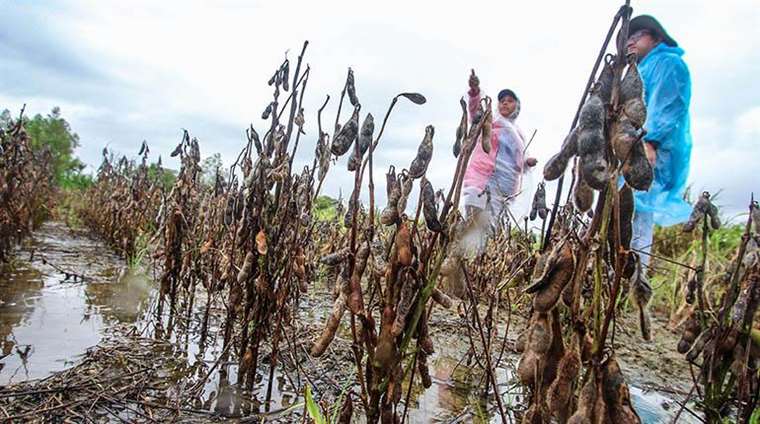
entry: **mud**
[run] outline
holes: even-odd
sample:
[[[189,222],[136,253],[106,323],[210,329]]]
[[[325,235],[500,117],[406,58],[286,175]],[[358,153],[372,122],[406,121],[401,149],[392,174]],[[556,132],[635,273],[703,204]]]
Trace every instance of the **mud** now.
[[[14,261],[3,267],[0,277],[0,335],[3,341],[0,363],[0,384],[5,386],[43,378],[80,363],[82,355],[114,332],[127,326],[146,337],[164,336],[174,345],[177,358],[183,365],[165,372],[169,381],[184,385],[199,381],[203,387],[191,407],[208,412],[207,419],[256,415],[274,421],[291,422],[302,410],[302,387],[309,382],[315,389],[315,397],[326,405],[334,404],[355,378],[351,356],[350,331],[345,323],[323,358],[313,359],[306,353],[311,341],[318,335],[332,303],[330,289],[315,283],[301,299],[299,326],[278,359],[269,404],[265,391],[269,377],[267,358],[252,393],[236,389],[237,369],[234,351],[227,362],[218,362],[221,352],[220,310],[212,310],[209,337],[205,348],[200,348],[198,332],[203,311],[198,309],[180,321],[172,335],[163,334],[152,318],[156,284],[146,271],[128,271],[126,263],[102,244],[59,223],[51,222],[44,225],[16,249]],[[498,418],[493,401],[485,401],[486,379],[473,362],[467,362],[468,344],[464,320],[454,311],[434,308],[430,325],[436,351],[429,359],[433,386],[425,391],[419,383],[411,389],[406,422],[496,422]],[[631,384],[633,402],[644,423],[671,422],[690,386],[689,369],[675,351],[678,336],[666,329],[666,322],[654,316],[652,342],[644,342],[639,336],[634,322],[619,322],[615,334],[615,344],[622,367]],[[515,339],[524,325],[524,319],[513,314],[504,356],[497,370],[497,379],[504,404],[513,418],[519,419],[525,407],[524,390],[517,382],[514,372],[518,356],[513,350]],[[355,418],[362,415],[358,388],[353,388]],[[679,422],[697,422],[684,411]],[[501,341],[506,322],[501,322],[497,340]]]

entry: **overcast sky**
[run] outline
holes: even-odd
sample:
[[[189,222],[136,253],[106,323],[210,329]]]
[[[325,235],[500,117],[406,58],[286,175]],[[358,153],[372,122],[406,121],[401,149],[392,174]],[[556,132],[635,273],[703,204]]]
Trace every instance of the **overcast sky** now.
[[[300,158],[304,161],[312,155],[316,132],[316,110],[328,93],[332,97],[325,119],[332,124],[347,67],[353,67],[362,108],[380,120],[392,96],[403,91],[421,91],[429,101],[422,107],[404,101],[397,106],[377,154],[377,179],[392,162],[402,169],[411,161],[428,123],[436,127],[434,158],[429,173],[436,188],[449,185],[455,162],[450,150],[459,116],[458,99],[466,92],[469,68],[476,68],[485,91],[493,96],[502,88],[511,87],[522,100],[522,112],[518,122],[526,133],[539,130],[530,150],[542,165],[559,146],[571,122],[591,66],[619,3],[610,1],[562,2],[527,2],[503,1],[488,3],[397,1],[374,2],[138,1],[120,2],[18,1],[0,0],[0,107],[17,112],[25,102],[30,113],[46,113],[57,105],[82,139],[78,154],[93,173],[104,145],[128,156],[135,156],[144,138],[154,154],[167,157],[186,127],[199,140],[204,157],[218,151],[228,165],[244,145],[244,129],[251,123],[263,132],[267,125],[259,119],[272,94],[266,82],[286,54],[294,62],[304,40],[310,40],[306,60],[312,69],[305,100],[307,127]],[[757,174],[760,157],[760,8],[755,0],[718,2],[670,1],[633,1],[634,14],[654,14],[685,50],[693,85],[691,116],[694,143],[690,180],[695,190],[723,191],[718,200],[728,215],[745,209],[751,191],[760,192]],[[330,195],[352,188],[343,157],[332,173],[325,190]]]

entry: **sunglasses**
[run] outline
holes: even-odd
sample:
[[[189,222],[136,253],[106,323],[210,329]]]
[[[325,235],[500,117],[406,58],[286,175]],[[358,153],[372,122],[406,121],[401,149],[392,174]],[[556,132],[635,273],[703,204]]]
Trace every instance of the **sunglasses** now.
[[[645,29],[643,29],[638,31],[628,36],[628,41],[635,42],[645,36],[651,36],[652,34],[651,32]]]

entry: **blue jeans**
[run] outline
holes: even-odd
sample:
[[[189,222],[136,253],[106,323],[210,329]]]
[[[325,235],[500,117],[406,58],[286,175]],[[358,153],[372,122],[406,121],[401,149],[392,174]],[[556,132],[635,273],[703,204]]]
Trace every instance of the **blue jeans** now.
[[[653,242],[654,222],[653,212],[640,212],[636,211],[634,215],[633,224],[633,233],[631,247],[641,252],[639,255],[641,261],[642,269],[645,271],[648,267],[650,260],[650,254]]]

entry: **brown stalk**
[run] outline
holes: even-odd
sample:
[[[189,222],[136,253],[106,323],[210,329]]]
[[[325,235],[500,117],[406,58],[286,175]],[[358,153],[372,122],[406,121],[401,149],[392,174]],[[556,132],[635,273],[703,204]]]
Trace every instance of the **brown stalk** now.
[[[622,6],[616,14],[606,36],[593,67],[582,95],[570,128],[572,130],[577,124],[580,114],[581,109],[585,103],[589,92],[595,80],[597,72],[607,50],[609,43],[620,20],[626,15],[630,17],[630,0],[626,0],[625,5]],[[557,183],[557,189],[554,202],[548,224],[548,227],[542,248],[542,252],[546,250],[551,239],[551,235],[555,221],[558,208],[561,198],[564,176],[560,176]],[[572,185],[569,190],[572,192]]]
[[[472,303],[473,313],[477,326],[486,361],[486,372],[492,385],[502,423],[506,424],[507,420],[504,408],[499,391],[492,362],[490,351],[490,346],[484,333],[483,326],[477,307],[478,303],[472,289],[470,280],[466,268],[460,264],[464,277],[468,294]]]

